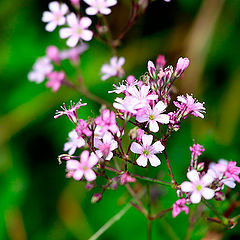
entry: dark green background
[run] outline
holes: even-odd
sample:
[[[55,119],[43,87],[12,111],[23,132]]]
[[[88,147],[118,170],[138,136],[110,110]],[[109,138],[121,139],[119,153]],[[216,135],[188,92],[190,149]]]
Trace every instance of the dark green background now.
[[[121,185],[117,191],[107,190],[101,202],[94,205],[90,203],[91,193],[85,190],[84,184],[65,178],[65,167],[58,165],[57,156],[62,153],[67,134],[73,127],[65,117],[54,120],[54,114],[61,104],[72,99],[76,101],[81,97],[88,105],[80,110],[79,116],[86,119],[93,114],[98,115],[99,105],[63,87],[55,94],[42,83],[38,85],[27,80],[27,75],[37,57],[44,56],[47,45],[56,45],[61,49],[66,48],[65,41],[58,38],[58,30],[50,34],[44,30],[45,24],[41,22],[42,11],[47,10],[48,1],[12,0],[0,0],[0,78],[1,82],[0,129],[0,239],[87,239],[126,204],[130,198]],[[127,75],[132,74],[138,77],[146,71],[147,59],[155,60],[158,54],[165,54],[168,64],[175,64],[179,56],[189,57],[190,65],[185,74],[185,78],[177,81],[178,94],[193,93],[200,101],[204,101],[207,112],[204,120],[188,117],[182,125],[180,130],[170,139],[167,147],[174,174],[179,183],[184,180],[190,157],[189,147],[194,139],[205,147],[206,151],[201,159],[207,161],[217,161],[222,158],[239,162],[240,148],[239,140],[240,94],[240,0],[207,0],[203,1],[189,0],[172,0],[171,4],[160,0],[156,0],[139,19],[123,40],[118,52],[119,56],[124,56],[126,60],[124,67]],[[239,233],[239,223],[234,229],[226,231],[218,225],[207,222],[206,217],[212,215],[200,204],[195,215],[196,206],[191,207],[191,218],[182,214],[173,220],[170,213],[163,219],[153,222],[153,239],[185,239],[189,221],[194,221],[193,227],[189,229],[190,239],[200,239],[211,234],[219,239],[235,239]],[[114,100],[114,95],[107,94],[115,80],[111,79],[105,82],[100,81],[100,66],[111,58],[111,52],[107,46],[95,40],[91,40],[89,50],[82,55],[80,67],[89,90],[93,93],[109,101]],[[137,210],[132,208],[99,239],[147,239],[147,222]],[[129,0],[120,0],[118,6],[113,8],[113,14],[108,18],[115,37],[126,24],[130,8]],[[163,187],[154,186],[157,196],[156,210],[170,207],[176,199],[175,193]],[[155,175],[159,170],[161,175],[168,180],[166,165],[161,155],[163,164],[157,169],[149,168]],[[229,202],[212,202],[222,213],[229,207]],[[75,81],[74,68],[66,61],[64,67],[70,77]],[[229,195],[239,200],[239,186]],[[233,216],[240,212],[238,207],[234,212]]]

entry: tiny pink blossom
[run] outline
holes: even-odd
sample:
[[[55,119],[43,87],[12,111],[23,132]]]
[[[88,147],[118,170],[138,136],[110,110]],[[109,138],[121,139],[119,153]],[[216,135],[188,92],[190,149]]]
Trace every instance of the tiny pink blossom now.
[[[108,7],[111,7],[117,4],[117,0],[84,0],[90,7],[89,6],[86,10],[86,13],[89,15],[93,15],[100,14],[107,15],[111,13],[111,9]]]
[[[130,176],[130,174],[126,172],[125,172],[121,175],[120,176],[120,181],[121,185],[127,184],[127,183],[131,182],[132,183],[136,181],[136,179]]]
[[[240,182],[240,179],[238,175],[240,174],[240,167],[237,167],[236,165],[237,163],[233,161],[229,161],[227,165],[222,163],[216,164],[215,168],[219,171],[225,173],[223,174],[227,177],[225,178],[233,178],[235,181]]]
[[[55,72],[52,72],[47,75],[48,81],[46,84],[47,87],[52,88],[53,93],[54,92],[58,91],[58,90],[60,87],[65,77],[65,73],[62,71],[58,72],[54,71]]]
[[[206,187],[208,186],[214,181],[213,177],[208,174],[206,174],[200,178],[199,175],[199,174],[195,169],[188,172],[187,175],[188,179],[192,182],[186,181],[181,184],[181,189],[183,192],[187,192],[191,193],[191,197],[190,198],[191,202],[196,204],[200,202],[202,196],[206,199],[208,200],[214,197],[215,192],[211,189]]]
[[[191,114],[197,117],[204,118],[203,112],[204,114],[205,112],[205,107],[203,107],[203,104],[205,103],[201,103],[199,102],[190,95],[186,94],[186,97],[182,95],[183,96],[178,96],[177,99],[180,102],[173,101],[175,102],[173,102],[176,107],[178,107],[181,112],[182,116],[185,118],[190,114]]]
[[[181,56],[178,60],[175,72],[175,76],[178,77],[185,71],[188,66],[190,62],[188,58],[182,58]]]
[[[204,149],[203,146],[199,144],[195,144],[195,142],[192,147],[190,146],[189,148],[192,153],[194,157],[195,159],[195,157],[199,157],[202,153],[203,152],[205,151],[205,147]]]
[[[116,123],[116,117],[114,112],[109,110],[110,109],[105,109],[101,112],[101,116],[97,117],[95,120],[96,125],[100,126],[101,127],[100,132],[102,133],[106,133],[104,132],[109,131],[115,134],[119,131],[119,129]]]
[[[109,78],[112,77],[119,77],[119,78],[124,76],[124,71],[122,67],[122,66],[125,62],[125,58],[124,57],[120,57],[119,59],[115,56],[110,59],[110,64],[106,64],[102,65],[101,70],[102,77],[100,78],[104,81]]]
[[[56,115],[54,117],[55,119],[63,115],[66,115],[69,119],[71,121],[75,124],[79,123],[78,122],[77,111],[76,113],[77,109],[78,109],[82,106],[84,106],[88,104],[86,103],[81,103],[82,100],[80,99],[78,103],[76,104],[71,101],[70,100],[70,105],[68,109],[66,107],[64,102],[62,107],[61,105],[61,107],[63,111],[56,110]]]
[[[46,30],[47,31],[52,32],[56,27],[64,24],[65,22],[65,17],[64,15],[68,12],[68,8],[66,4],[60,4],[56,1],[52,1],[54,2],[50,2],[48,6],[49,6],[50,11],[47,11],[43,12],[42,21],[48,23],[45,28]]]
[[[80,136],[84,135],[89,137],[90,136],[92,135],[92,131],[88,128],[88,124],[82,119],[80,119],[79,118],[78,123],[76,127],[76,130],[79,135]]]
[[[100,150],[96,150],[96,153],[99,158],[103,157],[107,160],[110,160],[113,156],[113,155],[112,151],[116,149],[118,146],[117,142],[113,139],[113,137],[110,132],[106,132],[103,136],[102,140],[98,138],[95,138],[94,141],[94,147]]]
[[[68,142],[64,144],[64,151],[69,151],[68,153],[69,155],[73,155],[78,147],[79,148],[80,148],[85,145],[85,142],[83,138],[77,134],[76,130],[71,130],[73,131],[69,132],[68,137],[69,135]]]
[[[157,59],[156,60],[156,66],[158,69],[163,68],[166,64],[165,56],[163,55],[158,55]]]
[[[152,146],[153,136],[144,134],[142,137],[142,145],[138,144],[140,143],[133,142],[130,149],[133,153],[140,154],[140,155],[136,161],[139,166],[147,167],[146,166],[149,159],[151,166],[157,167],[158,166],[162,163],[161,162],[157,156],[154,154],[161,153],[165,148],[160,141],[155,142]]]
[[[66,39],[64,38],[69,38],[67,41],[67,45],[70,47],[75,47],[80,39],[82,39],[86,41],[90,41],[91,40],[93,36],[93,32],[87,29],[91,24],[92,23],[91,19],[87,17],[83,17],[79,20],[75,14],[73,13],[72,13],[67,16],[67,22],[69,27],[60,29],[60,31],[59,33],[61,38]]]
[[[178,215],[179,215],[180,212],[183,211],[187,214],[189,213],[189,208],[184,204],[186,204],[186,200],[183,198],[178,200],[173,204],[173,208],[172,215],[174,218]]]
[[[57,63],[57,61],[58,63],[60,59],[59,52],[58,48],[55,46],[48,46],[46,50],[46,54],[51,60],[52,61]]]
[[[136,80],[130,83],[130,82],[127,81],[129,80],[123,80],[120,84],[119,82],[119,86],[118,86],[114,84],[113,85],[113,86],[115,89],[116,90],[108,91],[108,93],[115,93],[117,94],[124,93],[125,95],[128,94],[128,89],[133,86],[138,85],[139,82]]]
[[[92,181],[96,179],[96,175],[92,168],[97,164],[98,160],[97,156],[93,153],[89,156],[89,152],[86,150],[84,151],[83,151],[80,157],[80,161],[74,160],[68,160],[66,164],[67,173],[67,177],[72,177],[76,180],[78,181],[85,177],[87,181]]]
[[[159,101],[152,109],[150,105],[149,105],[143,110],[145,111],[141,111],[137,114],[136,119],[139,122],[144,123],[142,122],[147,122],[148,125],[149,123],[149,127],[150,131],[154,132],[158,132],[159,130],[158,122],[162,124],[168,124],[169,122],[169,116],[166,114],[162,114],[165,110],[166,109],[166,105],[161,101]]]

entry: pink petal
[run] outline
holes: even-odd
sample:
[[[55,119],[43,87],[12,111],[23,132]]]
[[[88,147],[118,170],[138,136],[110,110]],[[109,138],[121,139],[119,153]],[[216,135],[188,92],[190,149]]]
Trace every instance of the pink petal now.
[[[83,175],[83,171],[79,170],[75,171],[73,174],[73,178],[78,181],[81,179],[82,179]]]
[[[87,181],[92,181],[96,179],[96,175],[94,171],[90,169],[88,170],[85,172],[84,171],[84,175]]]
[[[86,14],[89,15],[96,15],[98,13],[98,9],[94,7],[88,7],[86,10]]]
[[[149,127],[150,131],[154,132],[158,132],[159,131],[159,127],[157,122],[154,120],[150,120],[149,125]]]
[[[194,191],[196,192],[193,192],[190,198],[191,202],[196,204],[200,202],[201,200],[201,196],[200,192]]]
[[[88,162],[89,156],[89,152],[86,150],[84,150],[81,155],[80,158],[82,163],[83,162]]]
[[[111,13],[111,9],[107,8],[101,8],[100,11],[101,14],[105,15],[109,15]]]
[[[50,2],[48,6],[51,11],[54,12],[55,12],[59,11],[59,3],[56,1],[52,2]]]
[[[70,28],[62,28],[61,30],[60,28],[59,35],[60,33],[60,38],[64,38],[63,39],[67,38],[72,35],[72,29]]]
[[[160,141],[155,142],[152,146],[154,147],[154,153],[158,153],[163,151],[165,148]]]
[[[198,182],[199,180],[199,175],[197,171],[195,170],[191,170],[191,171],[187,173],[187,175],[188,179],[192,182]]]
[[[138,154],[142,154],[143,150],[143,147],[139,144],[135,142],[134,141],[131,145],[131,146],[130,150],[134,153]]]
[[[86,41],[90,41],[91,40],[93,36],[93,32],[89,30],[83,30],[82,33],[81,38]]]
[[[147,159],[144,155],[140,155],[136,161],[139,166],[146,167],[147,163]]]
[[[79,168],[81,164],[80,163],[79,161],[75,160],[68,160],[66,164],[66,168],[69,170],[75,170]]]
[[[156,167],[160,165],[161,163],[161,162],[158,157],[154,156],[156,155],[151,155],[150,157],[149,155],[149,160],[151,165],[154,167]]]
[[[53,20],[54,19],[54,15],[50,12],[46,11],[44,13],[43,11],[42,21],[45,22],[49,22]]]
[[[81,27],[86,28],[88,28],[91,24],[92,22],[90,18],[87,17],[83,17],[80,19],[80,23],[79,23]]]
[[[46,31],[51,32],[56,28],[57,24],[56,22],[49,22],[46,26],[46,28],[45,26]]]
[[[152,135],[148,135],[144,134],[142,138],[143,146],[145,147],[146,146],[150,146],[152,144],[153,136]]]
[[[93,153],[92,152],[89,158],[88,165],[90,167],[92,167],[97,164],[98,160],[99,160],[97,156]]]

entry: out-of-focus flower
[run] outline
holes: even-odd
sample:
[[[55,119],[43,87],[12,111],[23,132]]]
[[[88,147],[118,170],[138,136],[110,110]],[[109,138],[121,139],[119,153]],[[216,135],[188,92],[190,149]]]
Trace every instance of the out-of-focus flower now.
[[[172,215],[174,218],[178,215],[179,215],[181,211],[184,211],[187,215],[189,212],[189,208],[185,205],[186,203],[186,201],[183,197],[182,199],[178,199],[173,205],[173,208]]]
[[[83,17],[79,20],[75,14],[73,13],[72,13],[67,16],[67,23],[69,27],[60,29],[60,37],[64,39],[66,38],[70,38],[67,41],[67,45],[70,47],[75,47],[80,39],[82,39],[86,41],[90,41],[92,39],[93,33],[93,32],[87,29],[91,24],[92,23],[91,19],[87,17]]]
[[[43,12],[42,21],[48,23],[45,28],[46,30],[47,31],[52,32],[59,24],[59,26],[64,24],[65,22],[65,17],[64,15],[68,12],[68,8],[66,4],[60,4],[56,1],[52,1],[54,2],[50,2],[48,6],[49,6],[50,11],[47,11]]]
[[[70,132],[69,132],[68,136],[69,136],[68,140],[69,141],[64,144],[64,151],[69,151],[68,153],[69,155],[73,155],[78,147],[79,148],[80,148],[85,145],[85,142],[83,138],[77,134],[76,130],[75,129]]]
[[[159,54],[156,60],[156,66],[158,69],[163,68],[164,68],[164,67],[166,64],[165,56],[160,54],[160,56]]]
[[[71,4],[76,7],[79,8],[80,6],[80,1],[82,0],[70,0]]]
[[[187,176],[190,181],[186,181],[181,184],[181,189],[183,192],[187,192],[191,193],[191,197],[190,198],[191,202],[196,204],[200,202],[202,196],[206,199],[208,200],[214,197],[214,190],[211,189],[206,186],[208,186],[214,181],[213,177],[208,174],[206,174],[200,178],[199,175],[199,174],[195,169],[190,171],[187,174]]]
[[[162,124],[168,124],[169,122],[169,116],[166,114],[162,114],[165,110],[166,109],[166,105],[161,101],[159,101],[152,109],[150,105],[149,105],[142,111],[140,115],[138,114],[137,113],[136,120],[139,122],[144,123],[142,122],[147,122],[148,125],[149,123],[149,127],[150,131],[154,132],[158,132],[159,130],[158,122]]]
[[[199,157],[202,153],[203,151],[204,153],[205,149],[202,145],[198,144],[195,144],[194,142],[193,146],[190,146],[189,148],[192,153],[194,157],[195,159],[195,157]]]
[[[127,183],[131,182],[131,183],[136,181],[136,179],[130,176],[129,173],[125,172],[121,175],[120,176],[120,181],[121,185],[127,184]]]
[[[161,163],[161,162],[157,156],[155,154],[162,152],[165,148],[161,143],[160,141],[155,142],[152,146],[153,136],[144,134],[142,137],[142,145],[138,144],[140,143],[133,142],[130,149],[133,153],[140,154],[140,155],[136,161],[139,166],[147,167],[146,166],[149,159],[151,165],[155,167],[159,166]]]
[[[86,150],[84,151],[83,151],[80,157],[80,161],[74,160],[68,160],[66,164],[66,168],[68,172],[67,175],[67,177],[72,177],[76,180],[78,181],[82,179],[83,175],[85,177],[87,181],[92,181],[96,179],[96,175],[92,168],[94,166],[97,164],[98,160],[97,156],[93,153],[89,156],[89,152]]]
[[[48,46],[46,50],[46,54],[49,58],[51,61],[55,62],[59,62],[60,59],[59,52],[58,48],[55,46]]]
[[[33,64],[33,69],[30,73],[29,71],[28,77],[29,81],[35,82],[39,84],[39,83],[43,82],[47,74],[49,74],[53,69],[53,67],[49,58],[45,56],[45,57],[38,58],[34,65]]]
[[[90,136],[92,135],[92,132],[88,127],[87,121],[86,123],[83,119],[79,119],[78,122],[76,129],[76,130],[79,135],[80,136],[84,135],[89,137]]]
[[[55,72],[52,72],[47,75],[48,81],[46,84],[47,87],[52,88],[53,93],[54,92],[58,91],[58,90],[60,87],[65,77],[65,73],[62,71],[58,72],[54,71]]]
[[[117,0],[84,0],[90,7],[89,6],[86,10],[86,13],[89,15],[93,15],[100,14],[107,15],[111,13],[111,9],[108,7],[111,7],[117,4]]]
[[[178,96],[177,99],[180,102],[173,101],[175,102],[173,102],[176,107],[178,107],[181,112],[182,116],[185,118],[190,114],[191,114],[197,117],[204,118],[203,112],[204,114],[205,112],[205,107],[203,107],[203,104],[205,103],[201,103],[199,102],[190,95],[186,94],[186,97],[182,95],[183,96]]]
[[[125,61],[124,57],[120,57],[119,59],[115,56],[110,59],[110,64],[104,64],[101,68],[101,72],[102,76],[101,78],[103,81],[111,77],[123,77],[124,75],[124,71],[122,67],[122,66],[125,62]]]

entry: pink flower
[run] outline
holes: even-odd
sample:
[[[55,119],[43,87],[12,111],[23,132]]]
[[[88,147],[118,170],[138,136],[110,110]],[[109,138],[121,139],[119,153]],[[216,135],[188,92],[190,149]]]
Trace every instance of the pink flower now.
[[[129,82],[128,79],[127,77],[127,80],[123,80],[120,84],[119,82],[119,86],[118,86],[114,84],[113,85],[113,86],[115,89],[116,90],[108,91],[108,93],[113,93],[113,92],[117,94],[123,93],[126,94],[128,93],[128,89],[133,86],[138,85],[138,81],[136,80],[132,82],[133,81]]]
[[[202,196],[206,199],[208,200],[214,197],[215,192],[211,189],[206,187],[208,186],[214,181],[213,177],[208,174],[206,174],[202,177],[200,179],[199,174],[196,170],[192,170],[188,172],[187,175],[188,179],[192,182],[186,181],[181,184],[181,189],[183,192],[187,192],[191,193],[191,195],[190,199],[192,203],[196,203],[196,204],[200,202]]]
[[[66,168],[68,172],[67,175],[67,177],[72,177],[76,180],[78,181],[82,179],[83,175],[85,177],[87,181],[92,181],[96,179],[96,175],[92,168],[94,166],[97,164],[98,160],[97,156],[93,153],[89,156],[89,152],[86,150],[84,151],[83,151],[80,157],[80,161],[74,160],[68,160],[66,164]]]
[[[188,58],[182,58],[181,56],[178,60],[175,72],[175,76],[178,77],[185,71],[188,66],[190,62]]]
[[[173,204],[173,208],[172,215],[174,218],[178,215],[179,215],[180,212],[183,211],[187,214],[189,213],[189,208],[184,204],[186,204],[186,200],[183,198],[178,200]]]
[[[202,152],[206,151],[205,150],[202,145],[198,144],[193,144],[193,146],[188,148],[190,149],[190,150],[194,156],[195,157],[193,158],[198,157],[202,154]]]
[[[76,129],[76,130],[79,135],[80,136],[84,135],[89,137],[90,136],[92,135],[92,131],[90,131],[89,127],[88,129],[88,125],[83,119],[79,119],[78,122]]]
[[[89,15],[95,15],[101,13],[99,14],[107,15],[111,13],[111,11],[109,7],[113,6],[117,4],[117,0],[83,0],[89,5],[91,6],[86,9],[86,13]]]
[[[39,84],[39,83],[43,82],[47,74],[49,74],[53,69],[53,67],[51,63],[49,58],[47,57],[41,57],[40,59],[39,57],[33,66],[33,70],[30,72],[29,71],[28,77],[29,81],[35,82]]]
[[[48,23],[45,28],[46,30],[47,31],[52,32],[59,24],[59,26],[64,24],[65,23],[65,19],[64,15],[68,12],[68,8],[66,4],[60,4],[56,1],[52,2],[50,2],[48,6],[49,6],[50,12],[48,11],[43,12],[42,21]]]
[[[59,52],[58,48],[55,46],[48,46],[46,50],[47,57],[48,56],[51,60],[51,61],[55,62],[59,62],[60,59]]]
[[[169,122],[169,116],[166,114],[162,114],[165,110],[166,109],[166,105],[161,101],[159,101],[152,109],[149,104],[146,109],[145,108],[143,112],[140,111],[141,115],[137,114],[136,119],[139,122],[147,122],[148,125],[149,123],[149,127],[150,131],[154,132],[158,132],[159,130],[158,122],[162,124],[168,124]]]
[[[117,133],[119,129],[116,123],[116,117],[114,112],[107,109],[105,109],[101,112],[101,116],[100,116],[95,119],[95,123],[102,128],[100,130],[101,133],[106,133],[104,132],[109,131],[115,134]]]
[[[88,103],[83,103],[82,105],[81,100],[82,102],[81,98],[77,104],[75,104],[71,101],[70,100],[70,105],[68,109],[66,108],[65,103],[61,107],[63,111],[56,110],[56,115],[54,117],[55,119],[63,115],[66,115],[69,119],[71,121],[75,124],[79,123],[78,122],[77,111],[76,113],[77,109],[78,109],[82,106],[88,105],[86,104]]]
[[[46,84],[47,87],[52,88],[53,93],[54,92],[58,91],[58,90],[60,87],[65,77],[65,73],[62,71],[58,72],[54,71],[55,72],[52,72],[47,75],[48,79],[48,82]]]
[[[224,173],[224,175],[228,178],[233,178],[235,181],[240,182],[240,179],[238,175],[240,174],[240,167],[237,167],[236,165],[237,163],[233,161],[229,161],[227,165],[222,163],[216,164],[215,168],[219,171]]]
[[[120,57],[119,59],[115,56],[110,59],[110,64],[104,64],[101,68],[101,72],[102,76],[101,78],[103,81],[111,77],[122,77],[124,75],[124,71],[122,67],[122,66],[125,62],[125,61],[124,57]]]
[[[180,102],[173,101],[175,102],[173,102],[176,107],[178,107],[181,112],[182,115],[185,119],[187,116],[187,115],[191,114],[197,117],[204,118],[203,112],[204,114],[205,112],[205,107],[203,107],[203,104],[205,103],[201,103],[199,102],[190,95],[186,94],[186,97],[182,95],[183,96],[178,96],[177,99]]]
[[[96,153],[99,158],[104,157],[106,161],[107,160],[110,160],[113,156],[113,155],[112,151],[116,149],[118,146],[117,142],[113,139],[113,137],[110,132],[106,132],[103,136],[102,140],[98,139],[100,138],[95,138],[94,141],[94,147],[100,150],[96,150]]]
[[[142,143],[144,144],[140,145],[139,143],[133,142],[130,149],[133,153],[140,154],[140,155],[136,161],[139,166],[141,166],[146,167],[147,163],[148,159],[149,160],[151,165],[155,167],[159,166],[161,163],[161,162],[158,157],[155,156],[155,154],[162,152],[165,148],[161,143],[160,141],[155,142],[152,146],[153,136],[151,135],[146,135],[144,134],[142,138]]]
[[[69,136],[68,142],[64,144],[64,151],[68,151],[69,150],[68,154],[71,155],[73,155],[78,147],[79,148],[80,148],[85,145],[85,143],[84,139],[77,134],[76,130],[71,130],[73,131],[69,132],[68,136]]]
[[[125,172],[121,175],[120,176],[120,181],[121,185],[127,184],[127,183],[131,182],[132,183],[136,181],[136,179],[130,176],[129,173]]]
[[[64,39],[66,38],[70,38],[67,41],[67,45],[70,47],[75,47],[80,39],[82,39],[86,41],[90,41],[91,40],[93,36],[93,32],[87,29],[91,24],[92,23],[91,19],[87,17],[83,17],[79,20],[75,14],[73,13],[72,13],[67,16],[67,22],[69,27],[60,29],[60,37]]]

